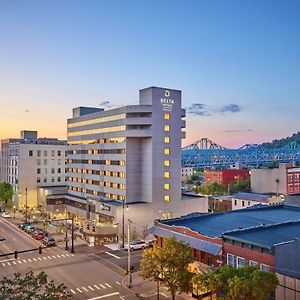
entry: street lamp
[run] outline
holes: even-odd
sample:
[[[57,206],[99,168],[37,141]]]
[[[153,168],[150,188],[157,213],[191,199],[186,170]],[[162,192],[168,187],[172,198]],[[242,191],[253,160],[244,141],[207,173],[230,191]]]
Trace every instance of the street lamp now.
[[[28,221],[28,199],[27,195],[28,197],[27,186],[25,189],[25,223],[29,222]],[[23,194],[19,193],[19,196]]]
[[[121,248],[125,248],[125,207],[128,211],[128,204],[127,206],[125,200],[123,200],[122,207],[122,243]]]

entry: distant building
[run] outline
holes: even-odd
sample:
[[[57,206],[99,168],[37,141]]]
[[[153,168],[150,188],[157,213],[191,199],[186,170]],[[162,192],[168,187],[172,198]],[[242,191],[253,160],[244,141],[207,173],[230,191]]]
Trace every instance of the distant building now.
[[[1,181],[11,183],[14,193],[13,197],[14,205],[18,208],[24,208],[26,205],[33,208],[37,206],[38,202],[38,187],[57,186],[65,186],[65,155],[67,147],[66,142],[55,138],[37,138],[37,131],[22,131],[19,139],[14,138],[1,141]]]
[[[245,169],[225,169],[223,170],[205,170],[204,174],[205,176],[205,182],[208,183],[215,183],[222,184],[226,186],[231,183],[235,181],[240,182],[238,181],[249,180],[250,178],[249,170]]]
[[[241,209],[247,208],[256,205],[271,205],[278,204],[282,203],[284,198],[280,196],[273,195],[269,195],[253,193],[252,193],[239,192],[233,195],[232,196],[232,210]]]
[[[181,170],[181,179],[182,181],[186,181],[187,179],[191,178],[191,177],[194,173],[194,168],[190,167],[182,167]]]
[[[283,300],[297,299],[299,296],[299,290],[296,284],[299,284],[300,276],[300,261],[298,257],[300,249],[300,207],[284,205],[273,205],[275,206],[256,207],[222,213],[194,215],[168,220],[155,221],[154,226],[149,230],[157,239],[158,244],[161,246],[164,238],[174,236],[178,240],[189,244],[193,252],[194,260],[205,266],[212,266],[231,265],[235,268],[239,268],[247,265],[254,266],[258,266],[261,270],[266,271],[276,272],[279,277],[280,284],[276,292],[276,300]],[[290,287],[294,284],[293,288]]]
[[[296,194],[300,194],[300,168],[291,163],[287,164],[281,163],[278,168],[266,169],[251,169],[251,188],[253,192],[258,193],[270,193],[288,195]]]

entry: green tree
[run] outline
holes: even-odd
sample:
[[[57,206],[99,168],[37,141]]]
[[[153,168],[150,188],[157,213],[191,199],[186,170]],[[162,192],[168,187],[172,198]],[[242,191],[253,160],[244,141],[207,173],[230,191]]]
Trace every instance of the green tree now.
[[[229,190],[231,194],[235,193],[239,191],[243,191],[250,188],[250,180],[241,180],[239,181],[235,181],[231,183],[230,184]]]
[[[193,274],[187,270],[188,266],[193,260],[192,252],[188,245],[178,241],[173,237],[163,239],[163,248],[155,244],[153,249],[146,249],[143,254],[142,260],[140,265],[141,269],[141,275],[145,278],[149,278],[154,281],[161,281],[168,289],[172,296],[172,299],[174,300],[177,292],[188,292],[190,289],[190,284]]]
[[[5,182],[0,184],[0,200],[4,208],[10,208],[11,206],[11,202],[13,195],[13,190],[12,186],[8,183]]]
[[[191,176],[191,180],[194,181],[199,180],[200,179],[198,175],[194,174],[192,175]]]
[[[217,196],[224,195],[226,190],[224,186],[225,185],[220,184],[213,182],[215,183],[210,183],[202,184],[202,185],[195,188],[195,192],[204,195],[208,195]]]
[[[275,290],[278,283],[278,279],[274,273],[260,271],[258,268],[249,266],[237,269],[232,268],[231,266],[226,265],[215,269],[210,273],[197,275],[193,277],[192,281],[199,291],[203,290],[207,290],[216,295],[219,300],[264,300],[269,298]]]
[[[23,277],[20,273],[15,273],[13,280],[5,277],[0,280],[0,300],[66,300],[71,299],[71,295],[66,291],[66,286],[63,284],[57,285],[52,281],[48,282],[46,273],[42,272],[35,276],[33,272],[28,272]]]

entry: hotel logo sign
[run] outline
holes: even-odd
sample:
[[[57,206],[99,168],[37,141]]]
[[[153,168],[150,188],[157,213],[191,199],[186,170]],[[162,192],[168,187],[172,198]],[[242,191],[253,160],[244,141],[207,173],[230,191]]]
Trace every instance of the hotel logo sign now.
[[[161,98],[161,102],[163,109],[163,111],[172,111],[173,106],[174,102],[174,100],[170,98],[171,94],[169,90],[165,90],[164,95],[165,96]]]

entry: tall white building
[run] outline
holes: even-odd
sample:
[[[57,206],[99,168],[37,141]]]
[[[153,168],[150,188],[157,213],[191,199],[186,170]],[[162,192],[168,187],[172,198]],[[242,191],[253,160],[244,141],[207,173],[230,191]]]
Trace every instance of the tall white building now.
[[[73,117],[68,120],[67,182],[68,192],[66,199],[67,211],[79,217],[94,220],[100,223],[121,224],[124,204],[126,208],[126,218],[130,218],[140,227],[147,224],[151,224],[155,218],[163,219],[175,217],[195,211],[207,211],[207,204],[200,201],[181,200],[181,139],[185,137],[185,120],[185,110],[181,108],[181,91],[155,87],[139,90],[139,104],[107,110],[88,107],[78,107],[73,110]]]
[[[61,186],[66,185],[65,178],[66,141],[61,141],[57,139],[49,138],[37,138],[37,131],[22,131],[20,139],[7,139],[1,141],[1,182],[8,182],[13,186],[14,194],[13,198],[15,207],[24,208],[27,201],[27,206],[35,208],[38,203],[38,187]]]

